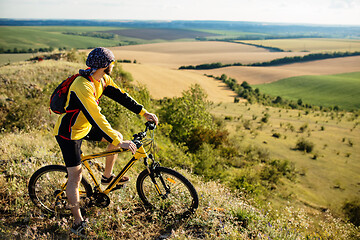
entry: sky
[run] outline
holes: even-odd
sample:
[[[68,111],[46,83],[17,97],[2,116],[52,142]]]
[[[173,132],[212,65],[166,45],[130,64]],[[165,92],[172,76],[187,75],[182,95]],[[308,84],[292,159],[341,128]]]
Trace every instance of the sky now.
[[[360,25],[360,0],[0,0],[0,18],[39,19],[90,19],[113,20],[214,20],[237,21],[248,21],[278,23],[302,23],[336,25]]]

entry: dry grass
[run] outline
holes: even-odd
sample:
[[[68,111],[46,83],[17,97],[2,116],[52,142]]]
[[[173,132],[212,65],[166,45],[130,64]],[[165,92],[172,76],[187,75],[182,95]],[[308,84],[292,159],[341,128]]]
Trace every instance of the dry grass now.
[[[295,164],[296,168],[300,175],[295,184],[288,182],[278,188],[277,193],[289,197],[294,204],[298,201],[307,204],[315,208],[320,207],[327,208],[337,212],[345,200],[359,197],[359,191],[360,154],[359,149],[360,139],[359,118],[351,113],[326,113],[318,111],[310,111],[290,110],[254,105],[228,103],[216,106],[211,112],[222,119],[231,116],[232,121],[227,120],[227,126],[232,134],[237,138],[242,137],[240,143],[244,145],[253,145],[265,149],[269,152],[272,159],[287,159]],[[304,138],[314,143],[314,149],[310,154],[295,150],[296,143],[300,138]],[[265,113],[269,114],[269,121],[265,124],[261,123],[260,119]],[[246,130],[243,125],[244,120],[250,120],[252,124],[250,129]],[[274,132],[281,136],[277,138],[273,137]]]
[[[218,183],[214,182],[203,182],[201,177],[195,176],[181,169],[177,169],[191,181],[197,189],[200,200],[200,206],[196,213],[189,218],[183,219],[168,218],[157,211],[146,211],[136,193],[135,186],[137,171],[130,171],[129,176],[133,179],[126,188],[110,194],[111,203],[108,207],[103,209],[94,207],[88,210],[86,215],[93,232],[93,239],[218,239],[348,239],[356,234],[354,228],[329,214],[309,217],[310,211],[290,206],[283,206],[284,211],[273,210],[270,204],[264,208],[256,207],[251,199],[245,197],[239,192],[234,192]],[[48,164],[60,164],[59,149],[54,145],[54,141],[48,133],[34,131],[30,133],[15,133],[2,134],[0,138],[0,151],[6,154],[0,165],[0,239],[71,239],[75,236],[68,232],[72,222],[72,217],[52,217],[45,215],[30,201],[27,191],[27,182],[32,173],[41,166]],[[33,143],[35,139],[40,144],[42,148],[35,147]],[[115,172],[123,162],[120,158],[116,166]],[[10,144],[18,141],[22,139],[21,145]],[[317,218],[316,224],[312,221]],[[11,156],[16,152],[16,157]],[[137,163],[138,167],[142,163]],[[312,214],[316,215],[313,210]]]

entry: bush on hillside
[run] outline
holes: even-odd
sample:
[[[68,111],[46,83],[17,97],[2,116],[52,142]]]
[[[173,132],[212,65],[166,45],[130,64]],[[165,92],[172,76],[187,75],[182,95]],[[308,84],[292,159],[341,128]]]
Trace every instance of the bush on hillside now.
[[[9,131],[16,130],[43,129],[48,127],[50,122],[48,109],[46,105],[48,102],[47,96],[47,91],[34,84],[26,84],[11,81],[0,83],[1,88],[0,93],[3,97],[0,106],[1,117],[0,120],[0,129]]]
[[[163,103],[161,108],[159,112],[160,118],[165,123],[172,125],[172,130],[170,136],[171,139],[180,142],[186,143],[189,141],[190,137],[197,128],[202,128],[204,130],[214,130],[214,126],[213,119],[208,109],[211,103],[207,101],[207,95],[199,85],[194,85],[188,90],[183,92],[182,97],[169,99],[169,100]]]
[[[203,177],[208,180],[213,179],[219,179],[221,174],[224,170],[225,163],[222,160],[218,150],[213,148],[210,144],[204,143],[199,149],[193,156],[193,161],[196,163],[194,169],[194,173]]]
[[[301,138],[297,141],[295,149],[298,150],[303,151],[309,153],[313,151],[314,145],[313,143],[303,138]]]
[[[227,130],[213,129],[205,129],[199,126],[192,130],[192,131],[186,143],[188,147],[190,152],[196,152],[204,142],[212,145],[214,148],[218,148],[221,145],[226,142],[229,134]]]
[[[360,200],[359,198],[354,200],[345,202],[345,203],[342,208],[345,213],[346,216],[349,220],[352,223],[356,226],[359,227],[360,225]]]

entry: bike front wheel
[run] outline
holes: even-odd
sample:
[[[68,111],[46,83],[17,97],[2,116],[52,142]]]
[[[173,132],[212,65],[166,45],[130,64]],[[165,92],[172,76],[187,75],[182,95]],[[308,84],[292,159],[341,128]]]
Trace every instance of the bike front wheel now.
[[[199,202],[197,193],[193,185],[181,174],[171,169],[163,167],[156,167],[150,174],[147,169],[141,172],[137,179],[137,191],[145,206],[177,215],[189,213],[193,213],[198,207]]]
[[[57,165],[48,165],[37,170],[32,176],[29,181],[28,189],[30,197],[34,204],[38,207],[45,212],[52,214],[66,215],[70,214],[70,207],[67,200],[66,187],[68,179],[68,175],[67,170],[65,166]],[[79,190],[80,200],[80,206],[82,207],[86,205],[86,198],[92,194],[92,189],[90,185],[85,178],[82,178]]]

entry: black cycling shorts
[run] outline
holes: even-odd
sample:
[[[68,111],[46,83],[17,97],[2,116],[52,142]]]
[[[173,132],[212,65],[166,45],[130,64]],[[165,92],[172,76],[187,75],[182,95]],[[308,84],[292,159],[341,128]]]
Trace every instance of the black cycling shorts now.
[[[77,140],[72,140],[66,139],[60,136],[55,136],[56,139],[60,147],[66,167],[73,167],[77,166],[81,164],[81,145],[83,140],[96,141],[101,141],[103,137],[102,138],[102,134],[99,129],[93,128],[92,128],[88,135],[86,135],[83,139]]]

